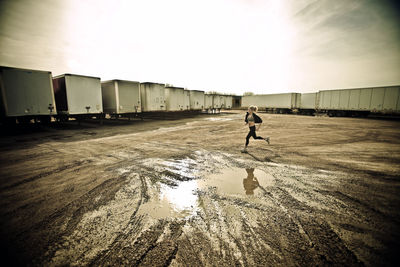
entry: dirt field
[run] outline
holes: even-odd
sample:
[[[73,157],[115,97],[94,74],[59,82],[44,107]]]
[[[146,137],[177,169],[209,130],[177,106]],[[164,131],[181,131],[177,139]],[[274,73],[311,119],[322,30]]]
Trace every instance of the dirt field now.
[[[25,265],[89,265],[180,266],[266,266],[365,265],[369,266],[396,265],[400,243],[400,121],[260,114],[265,123],[257,134],[272,137],[270,146],[264,141],[250,140],[249,154],[240,153],[248,130],[244,125],[242,113],[234,113],[214,115],[204,115],[173,121],[150,120],[129,122],[84,123],[79,126],[74,122],[62,125],[25,127],[11,134],[3,132],[0,142],[0,200],[0,223],[3,259]]]

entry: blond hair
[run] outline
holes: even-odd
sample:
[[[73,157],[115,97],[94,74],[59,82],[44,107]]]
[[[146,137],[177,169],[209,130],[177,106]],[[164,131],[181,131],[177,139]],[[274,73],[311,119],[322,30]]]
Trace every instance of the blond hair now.
[[[253,105],[252,105],[248,107],[250,108],[249,109],[253,111],[253,112],[257,112],[258,111],[258,107]]]

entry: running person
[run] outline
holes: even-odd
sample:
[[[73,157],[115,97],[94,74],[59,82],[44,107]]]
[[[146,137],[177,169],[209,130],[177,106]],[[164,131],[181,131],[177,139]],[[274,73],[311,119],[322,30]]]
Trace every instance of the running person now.
[[[249,132],[247,136],[246,137],[246,141],[245,148],[241,151],[243,152],[247,152],[247,145],[248,147],[250,137],[252,137],[255,139],[260,139],[264,140],[269,143],[270,137],[264,138],[256,135],[256,130],[258,130],[259,130],[262,122],[262,119],[257,115],[255,113],[259,109],[255,106],[250,106],[247,113],[246,114],[245,118],[246,126],[248,123],[249,127]],[[257,129],[256,128],[256,124],[259,124]]]

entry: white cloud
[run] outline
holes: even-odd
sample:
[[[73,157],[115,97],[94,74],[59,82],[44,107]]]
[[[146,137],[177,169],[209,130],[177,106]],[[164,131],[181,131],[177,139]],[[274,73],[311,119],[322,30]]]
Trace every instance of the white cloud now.
[[[383,15],[354,0],[350,9],[346,1],[333,1],[255,0],[205,0],[201,1],[173,0],[120,1],[92,0],[44,1],[33,1],[10,1],[4,10],[0,26],[1,64],[52,70],[56,74],[67,72],[98,76],[107,79],[117,78],[144,81],[164,82],[193,89],[221,91],[240,94],[246,90],[258,93],[300,91],[310,91],[319,88],[349,87],[361,85],[369,86],[400,82],[394,71],[399,72],[400,67],[396,60],[400,58],[396,38],[392,38],[396,31],[382,31],[388,24]],[[378,49],[363,41],[372,32],[379,36]],[[376,72],[377,66],[385,66],[386,61],[391,67],[383,74]],[[370,27],[363,28],[367,16]]]

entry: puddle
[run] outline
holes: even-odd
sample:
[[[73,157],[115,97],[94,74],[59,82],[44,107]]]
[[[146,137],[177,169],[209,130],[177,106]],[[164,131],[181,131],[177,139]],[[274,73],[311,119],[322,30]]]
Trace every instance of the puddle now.
[[[245,247],[247,243],[236,243],[238,240],[251,238],[250,242],[266,236],[260,232],[260,220],[264,219],[267,213],[272,215],[266,225],[271,225],[272,237],[281,236],[280,217],[284,224],[298,225],[299,231],[304,231],[301,225],[289,215],[288,209],[303,209],[305,205],[312,209],[329,212],[336,212],[340,215],[346,214],[341,212],[344,206],[349,206],[354,214],[360,216],[357,207],[353,207],[344,200],[329,194],[329,190],[338,186],[344,174],[336,172],[317,171],[300,166],[260,162],[229,154],[203,150],[193,151],[190,157],[165,160],[161,158],[147,158],[142,161],[133,161],[133,165],[124,161],[117,174],[127,176],[126,184],[117,191],[113,200],[103,203],[101,194],[95,198],[96,208],[85,212],[81,219],[72,232],[49,246],[49,251],[54,251],[54,256],[47,265],[88,265],[104,255],[131,246],[142,233],[151,239],[160,233],[159,240],[173,236],[176,231],[171,224],[158,223],[159,219],[172,220],[191,220],[191,224],[186,224],[184,229],[186,236],[197,236],[193,244],[201,247],[206,244],[219,252],[223,239],[234,250],[231,255],[239,255],[244,251],[234,246],[241,244]],[[357,228],[344,225],[342,229],[356,232]],[[138,244],[150,247],[155,245],[144,240]],[[281,200],[287,197],[292,200],[284,204]],[[115,168],[110,167],[107,171],[115,173]],[[287,238],[294,236],[291,230]]]
[[[176,187],[172,187],[167,185],[161,184],[158,194],[155,195],[152,200],[142,205],[141,206],[138,214],[144,214],[148,215],[153,218],[157,219],[174,217],[175,218],[182,218],[189,217],[195,214],[197,209],[197,196],[195,193],[198,187],[196,180],[187,181],[181,182]]]
[[[274,181],[274,177],[261,170],[256,169],[252,168],[243,169],[239,168],[226,168],[217,173],[215,173],[199,181],[199,189],[204,190],[212,188],[215,188],[217,193],[227,195],[254,195],[259,194],[260,190],[259,186],[265,187],[272,186]]]
[[[264,171],[252,168],[245,169],[233,167],[231,168],[224,168],[215,173],[210,174],[200,178],[187,181],[177,181],[177,186],[172,186],[160,183],[153,187],[154,190],[151,196],[151,200],[140,207],[139,214],[147,215],[155,219],[166,218],[186,218],[196,215],[199,206],[198,199],[198,193],[206,193],[217,194],[225,196],[246,197],[256,196],[263,193],[259,186],[265,188],[274,184],[274,177]],[[186,165],[184,176],[188,177],[194,177],[189,172]],[[178,172],[182,174],[183,170],[179,168]],[[170,166],[173,164],[167,164]]]
[[[185,159],[173,161],[167,161],[162,164],[166,166],[165,169],[175,174],[188,178],[192,179],[196,178],[195,176],[195,172],[191,166],[197,164],[195,160],[188,158]]]

